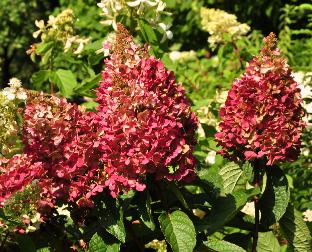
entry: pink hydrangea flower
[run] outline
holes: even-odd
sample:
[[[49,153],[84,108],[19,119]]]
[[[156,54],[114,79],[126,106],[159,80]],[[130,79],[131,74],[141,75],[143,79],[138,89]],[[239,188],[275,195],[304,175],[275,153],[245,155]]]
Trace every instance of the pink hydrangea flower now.
[[[264,46],[261,51],[259,56],[253,58],[249,63],[245,72],[239,79],[235,80],[226,100],[225,105],[221,108],[220,113],[221,121],[219,126],[221,131],[216,134],[217,143],[222,146],[221,154],[233,160],[242,160],[265,159],[267,165],[272,165],[279,161],[293,161],[298,157],[300,149],[300,137],[305,124],[302,119],[304,112],[301,106],[300,88],[291,75],[291,69],[287,64],[285,59],[281,56],[280,51],[276,46],[277,42],[276,36],[272,33],[264,39]]]
[[[147,46],[142,48],[133,42],[132,38],[128,32],[123,26],[119,25],[116,40],[112,48],[111,57],[105,61],[105,70],[102,75],[102,80],[97,91],[98,112],[95,117],[99,129],[103,133],[96,143],[101,154],[101,158],[107,178],[106,184],[114,197],[121,191],[127,191],[131,189],[142,191],[145,187],[144,180],[147,174],[155,174],[157,179],[180,180],[188,180],[194,177],[195,158],[191,155],[195,141],[194,137],[197,124],[196,116],[190,109],[190,105],[185,96],[184,90],[175,80],[173,73],[167,70],[161,61],[149,55]]]
[[[39,178],[44,174],[44,165],[40,162],[33,162],[33,158],[25,154],[20,155],[16,155],[9,159],[4,159],[6,158],[0,160],[0,208],[4,206],[5,200],[9,199],[15,192],[22,190],[28,185]]]
[[[24,114],[23,136],[24,148],[24,152],[32,157],[34,162],[42,162],[45,166],[45,173],[40,179],[45,197],[45,201],[51,202],[52,206],[56,200],[62,200],[72,202],[76,201],[83,197],[89,198],[99,192],[103,191],[105,181],[99,170],[99,155],[97,151],[93,146],[97,135],[96,131],[88,124],[89,114],[79,110],[77,106],[69,103],[65,100],[52,96],[48,98],[42,95],[32,97],[26,106]]]

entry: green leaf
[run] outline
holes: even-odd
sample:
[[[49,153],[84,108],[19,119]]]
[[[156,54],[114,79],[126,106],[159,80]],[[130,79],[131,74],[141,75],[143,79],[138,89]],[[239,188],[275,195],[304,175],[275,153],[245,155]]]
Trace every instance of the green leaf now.
[[[41,87],[44,82],[48,81],[49,77],[50,79],[51,71],[49,70],[41,70],[39,71],[34,73],[31,78],[31,82],[33,85],[37,90],[42,89]]]
[[[94,76],[93,77],[88,79],[81,84],[74,88],[75,95],[76,94],[81,94],[83,95],[92,89],[96,87],[101,79],[101,74],[98,74]]]
[[[158,45],[159,43],[156,33],[156,32],[150,24],[144,20],[140,19],[138,23],[139,23],[140,29],[142,36],[146,42],[150,45],[156,57],[159,57],[158,51],[159,49]]]
[[[140,217],[141,221],[150,229],[153,231],[155,230],[155,224],[152,216],[151,201],[151,197],[148,191],[141,193],[143,194],[141,198],[140,196],[140,201],[138,205],[139,209]]]
[[[272,231],[268,232],[260,232],[258,235],[257,252],[281,252],[281,248],[277,239],[273,233]]]
[[[174,183],[168,183],[168,188],[172,193],[173,191],[173,193],[182,205],[185,208],[189,210],[190,210],[190,208],[184,196],[178,186]]]
[[[159,221],[161,229],[166,239],[174,252],[192,252],[196,244],[196,237],[195,228],[192,221],[190,219],[185,213],[179,210],[177,210],[171,213],[164,213],[159,216]]]
[[[53,47],[54,43],[52,40],[51,42],[45,43],[47,42],[43,42],[39,44],[36,44],[36,53],[40,55],[44,54]]]
[[[260,200],[261,223],[267,227],[268,227],[279,221],[285,212],[289,202],[290,194],[287,177],[283,174],[282,170],[277,167],[273,167],[272,169],[268,170],[267,175],[267,181],[265,190]]]
[[[101,234],[97,232],[92,237],[89,243],[89,252],[116,252],[120,251],[120,243],[112,243],[110,238],[105,235],[106,234]]]
[[[246,250],[245,250],[239,246],[235,244],[222,240],[210,240],[202,243],[208,248],[214,251],[223,252],[246,252]]]
[[[126,234],[126,233],[123,220],[123,213],[122,208],[119,209],[116,205],[116,200],[107,198],[107,199],[99,210],[98,216],[98,220],[101,226],[102,227],[109,233],[115,237],[120,241],[123,243],[125,242]]]
[[[21,252],[36,252],[35,244],[34,243],[28,235],[18,235],[20,234],[16,235],[16,239],[17,241]]]
[[[63,96],[67,97],[67,98],[72,96],[73,92],[73,90],[77,85],[77,81],[75,76],[72,71],[63,69],[58,69],[55,73],[53,78],[60,91]]]
[[[302,214],[296,210],[293,206],[289,205],[287,208],[286,212],[282,218],[281,218],[279,223],[284,234],[289,243],[293,248],[296,252],[305,252],[312,251],[312,240],[311,235],[308,228],[306,224],[303,220]]]
[[[204,219],[207,220],[206,226],[206,230],[207,228],[210,235],[219,229],[226,223],[232,219],[235,215],[247,202],[250,198],[260,193],[260,189],[258,188],[246,191],[241,190],[233,192],[232,194],[229,194],[225,197],[219,197],[216,202],[209,215]]]
[[[230,162],[220,169],[219,173],[222,178],[224,183],[223,187],[224,189],[224,193],[227,194],[232,193],[234,189],[237,184],[239,179],[243,173],[243,171],[238,164],[234,163],[235,162]]]

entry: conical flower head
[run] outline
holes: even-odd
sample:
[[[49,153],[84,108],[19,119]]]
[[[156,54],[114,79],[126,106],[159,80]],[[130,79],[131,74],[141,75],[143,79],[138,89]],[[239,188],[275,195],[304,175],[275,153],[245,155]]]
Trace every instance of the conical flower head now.
[[[264,44],[259,56],[254,57],[249,63],[245,72],[239,79],[235,80],[227,98],[225,105],[221,108],[220,113],[221,121],[219,126],[221,131],[215,135],[218,144],[222,146],[221,154],[231,159],[237,160],[265,159],[268,165],[272,165],[279,161],[293,161],[298,157],[300,150],[300,137],[305,124],[302,119],[304,113],[301,104],[300,90],[297,84],[291,75],[291,68],[286,64],[286,59],[281,56],[280,51],[277,47],[277,40],[275,35],[272,33],[264,39]]]
[[[141,47],[134,43],[133,39],[127,30],[119,24],[115,42],[111,46],[111,57],[105,61],[105,70],[102,75],[102,80],[97,91],[99,106],[97,116],[99,127],[103,133],[98,144],[102,154],[102,160],[108,179],[107,184],[115,197],[120,191],[126,191],[130,189],[143,190],[145,186],[143,181],[147,174],[155,174],[158,179],[162,178],[179,180],[192,178],[194,174],[195,159],[191,153],[195,142],[194,136],[197,125],[197,119],[191,111],[183,89],[175,80],[173,73],[167,70],[161,61],[149,55],[147,46]]]

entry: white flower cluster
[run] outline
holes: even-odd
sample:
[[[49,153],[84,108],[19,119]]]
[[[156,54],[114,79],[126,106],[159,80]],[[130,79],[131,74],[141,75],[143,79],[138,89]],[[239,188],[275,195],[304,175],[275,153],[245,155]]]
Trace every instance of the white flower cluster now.
[[[66,9],[59,14],[55,17],[50,15],[46,25],[45,26],[44,20],[39,20],[41,21],[36,20],[35,25],[40,29],[33,33],[33,37],[36,38],[41,34],[41,41],[47,42],[55,40],[60,41],[64,44],[64,52],[68,52],[71,49],[75,48],[73,53],[77,55],[81,53],[84,47],[90,40],[89,38],[82,38],[74,34],[74,27],[75,17],[73,11],[70,9]]]
[[[300,72],[293,72],[292,75],[294,79],[299,85],[302,101],[302,105],[305,111],[305,115],[303,119],[304,119],[307,125],[307,131],[310,132],[312,131],[312,73],[310,72],[306,73],[302,72],[298,71]],[[304,156],[309,156],[311,148],[311,140],[310,138],[307,142],[305,138],[302,139],[302,147],[301,151]]]
[[[121,15],[125,15],[133,19],[144,19],[155,28],[158,27],[162,30],[163,34],[162,43],[167,39],[172,39],[173,35],[169,28],[171,27],[161,22],[160,21],[161,14],[170,15],[170,13],[164,11],[166,3],[161,0],[137,0],[133,1],[115,0],[101,0],[101,2],[97,4],[102,10],[102,16],[106,19],[100,22],[107,26],[113,25],[111,26],[117,31],[117,18]]]
[[[210,46],[214,48],[216,45],[225,41],[226,36],[229,36],[231,40],[235,40],[240,37],[247,34],[251,28],[247,24],[238,22],[236,16],[228,13],[222,10],[202,7],[200,11],[201,19],[201,23],[203,30],[204,30],[210,33],[210,37],[208,39]]]
[[[43,222],[40,213],[37,212],[31,219],[28,215],[24,215],[22,216],[24,224],[28,225],[26,227],[26,228],[25,232],[27,233],[34,232],[40,228],[40,224]]]
[[[25,100],[27,99],[27,95],[25,91],[21,86],[21,82],[19,79],[15,78],[11,78],[9,81],[9,87],[4,88],[1,92],[9,101],[15,100],[13,99]]]
[[[17,129],[16,114],[18,106],[18,102],[27,100],[27,95],[25,91],[21,86],[21,81],[16,78],[12,78],[9,82],[9,86],[0,91],[0,148],[1,154],[9,152],[11,144],[9,140],[10,140],[12,136],[16,135]]]
[[[196,59],[196,52],[193,50],[189,50],[191,51],[173,51],[169,53],[169,58],[173,61],[181,61],[181,62],[185,61],[192,60]]]

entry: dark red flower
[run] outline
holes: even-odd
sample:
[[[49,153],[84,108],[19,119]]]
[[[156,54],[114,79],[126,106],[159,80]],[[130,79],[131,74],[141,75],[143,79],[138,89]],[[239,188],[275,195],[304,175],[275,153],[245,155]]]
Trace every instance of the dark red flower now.
[[[221,154],[234,160],[266,159],[267,165],[272,165],[279,161],[293,161],[298,157],[300,150],[300,137],[305,124],[302,119],[304,113],[301,104],[300,90],[297,84],[291,75],[291,68],[286,64],[286,59],[282,57],[279,50],[276,46],[277,42],[276,36],[272,33],[264,39],[264,46],[261,51],[259,56],[253,58],[249,63],[245,72],[240,79],[235,80],[226,100],[225,104],[220,111],[221,122],[219,126],[221,131],[216,134],[216,140],[222,147]]]

